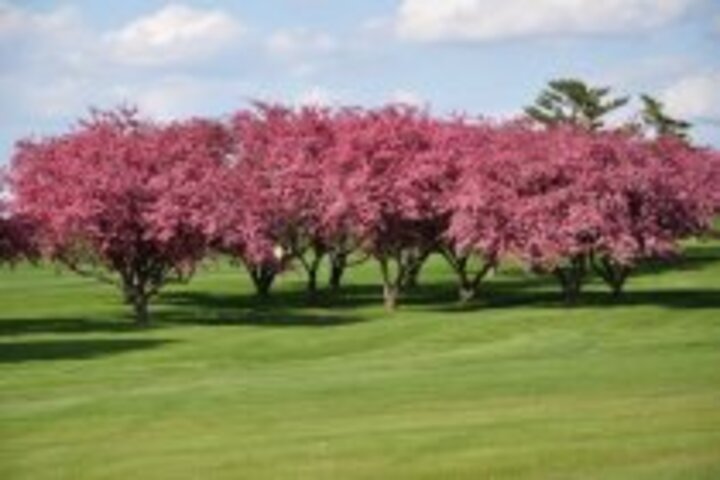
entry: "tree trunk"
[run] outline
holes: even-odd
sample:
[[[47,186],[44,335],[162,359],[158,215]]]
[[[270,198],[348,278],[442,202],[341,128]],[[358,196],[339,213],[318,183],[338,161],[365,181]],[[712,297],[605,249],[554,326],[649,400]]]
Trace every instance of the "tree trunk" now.
[[[312,297],[316,294],[318,289],[317,280],[318,272],[321,266],[323,258],[324,258],[326,251],[323,247],[316,246],[313,250],[313,258],[306,267],[308,277],[307,288],[308,292]]]
[[[140,327],[145,327],[149,325],[150,321],[148,310],[148,306],[150,295],[147,290],[147,281],[138,271],[132,271],[122,274],[122,292],[123,300],[125,304],[132,307],[135,324]]]
[[[622,295],[623,289],[631,270],[629,266],[616,263],[607,257],[602,257],[599,262],[594,258],[591,259],[593,269],[610,288],[611,290],[611,294],[615,299]]]
[[[123,297],[126,304],[132,307],[136,325],[140,327],[144,327],[148,326],[150,321],[148,311],[149,296],[146,291],[144,284],[140,281],[140,285],[133,284],[131,277],[125,280],[123,286]]]
[[[256,283],[255,281],[256,292],[259,296],[264,298],[269,296],[271,288],[274,278],[266,275],[262,275],[258,277]]]
[[[611,285],[611,294],[613,298],[618,298],[622,295],[626,278],[625,276],[624,278],[615,280]]]
[[[347,264],[347,253],[343,252],[338,252],[329,254],[330,262],[330,270],[329,285],[332,290],[340,290],[342,280]]]
[[[455,263],[455,271],[459,280],[459,300],[461,304],[466,304],[476,296],[477,290],[476,284],[470,280],[467,270],[468,257],[464,257]]]
[[[555,274],[561,285],[564,300],[566,304],[571,305],[576,304],[582,289],[584,279],[586,272],[586,259],[584,255],[580,255],[571,259],[570,264],[565,267],[559,267],[554,270]]]
[[[459,302],[463,304],[467,303],[477,297],[479,288],[482,282],[495,267],[497,263],[495,258],[486,259],[482,268],[473,275],[470,271],[470,264],[471,256],[467,254],[459,255],[453,250],[449,248],[440,251],[455,273],[458,279],[458,284]]]
[[[403,279],[402,288],[405,289],[413,289],[418,287],[420,274],[425,262],[429,256],[429,252],[422,252],[415,257],[409,260],[407,268]]]
[[[606,282],[609,286],[611,290],[611,294],[613,298],[617,298],[621,296],[628,276],[630,271],[628,267],[618,265],[614,266],[608,266],[610,274],[606,280]]]
[[[396,310],[398,298],[399,290],[396,286],[387,284],[385,284],[383,290],[384,302],[384,306],[387,311],[392,311]]]
[[[309,294],[314,295],[317,293],[317,267],[307,271],[308,278],[307,281],[307,290]]]
[[[310,259],[306,258],[307,253],[295,253],[294,255],[300,262],[307,275],[307,281],[306,285],[308,294],[312,297],[314,297],[318,289],[317,282],[317,274],[322,262],[322,260],[326,253],[326,249],[321,244],[315,243],[310,250]]]
[[[422,263],[414,263],[409,269],[403,284],[403,289],[408,289],[408,290],[416,288],[419,286],[419,277],[422,267]]]
[[[478,271],[473,275],[467,271],[467,262],[460,262],[461,268],[456,272],[460,278],[459,299],[461,304],[467,303],[477,297],[481,284],[490,272],[494,270],[496,263],[493,261],[487,263]]]
[[[394,311],[397,306],[400,290],[400,286],[402,283],[402,274],[401,270],[402,266],[398,263],[396,275],[392,275],[388,258],[380,257],[378,260],[380,264],[383,283],[383,290],[384,306],[387,311]]]
[[[149,326],[150,322],[148,312],[148,300],[147,295],[141,294],[137,294],[134,298],[132,302],[136,325],[140,327],[145,327]]]
[[[625,282],[630,274],[630,267],[623,265],[611,265],[608,260],[608,266],[613,270],[612,280],[610,283],[610,290],[612,294],[613,298],[618,298],[622,293],[625,286]]]
[[[475,286],[467,283],[461,283],[459,290],[459,300],[461,304],[466,304],[475,298],[477,294],[477,290]]]
[[[565,281],[564,284],[563,294],[565,303],[569,305],[574,305],[577,303],[581,290],[581,286],[577,276],[575,272],[570,272]]]
[[[249,267],[250,276],[253,282],[257,295],[264,298],[269,296],[270,290],[276,275],[276,271],[273,266],[263,265]]]
[[[134,296],[131,288],[127,286],[123,286],[123,302],[124,304],[129,306],[133,305],[133,302]]]

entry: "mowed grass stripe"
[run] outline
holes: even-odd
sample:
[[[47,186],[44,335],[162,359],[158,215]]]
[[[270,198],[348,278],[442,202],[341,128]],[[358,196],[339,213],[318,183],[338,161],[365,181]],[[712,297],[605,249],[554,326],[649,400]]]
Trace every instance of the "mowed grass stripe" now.
[[[596,281],[590,285],[585,301],[575,308],[564,308],[550,279],[538,279],[510,267],[489,281],[483,298],[467,309],[455,305],[451,274],[438,258],[424,271],[421,288],[393,315],[382,311],[376,266],[369,263],[351,271],[344,291],[310,304],[304,298],[300,274],[292,272],[278,284],[274,302],[260,303],[253,299],[249,282],[238,268],[220,261],[200,271],[194,282],[165,291],[152,310],[158,325],[148,331],[136,331],[113,289],[45,267],[24,266],[0,273],[0,473],[1,479],[240,478],[611,478],[720,478],[720,244],[693,244],[685,261],[672,268],[651,265],[630,280],[626,298],[614,303]]]

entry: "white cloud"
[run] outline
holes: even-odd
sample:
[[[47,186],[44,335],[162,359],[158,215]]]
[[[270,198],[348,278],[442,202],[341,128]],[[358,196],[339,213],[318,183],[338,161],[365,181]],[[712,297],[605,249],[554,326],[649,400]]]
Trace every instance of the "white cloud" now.
[[[128,64],[141,65],[164,65],[193,60],[217,53],[237,40],[245,29],[236,19],[224,12],[217,10],[202,10],[180,5],[169,5],[153,13],[135,20],[116,31],[107,34],[105,38],[117,59]]]
[[[662,92],[661,97],[665,103],[669,113],[678,117],[699,121],[720,122],[720,71],[687,76],[680,79]]]
[[[54,34],[60,36],[68,33],[80,23],[78,14],[73,8],[67,7],[62,7],[47,13],[33,13],[19,8],[9,4],[0,2],[0,38],[26,35],[32,33],[46,35]]]
[[[13,70],[46,69],[50,66],[61,65],[73,68],[82,68],[89,54],[95,47],[95,42],[90,41],[90,33],[85,26],[79,11],[71,7],[60,7],[50,11],[34,12],[4,3],[0,0],[0,58],[5,65],[11,65]],[[5,75],[12,72],[11,68],[5,67]]]
[[[701,0],[441,0],[403,0],[398,11],[395,26],[397,34],[402,38],[414,41],[486,41],[509,38],[542,35],[587,34],[610,33],[652,28],[663,25],[681,16]]]
[[[267,47],[270,53],[280,56],[287,57],[297,57],[302,55],[322,53],[329,53],[335,51],[338,47],[336,40],[331,36],[325,33],[317,32],[302,28],[294,28],[296,29],[282,30],[273,33],[267,40]]]
[[[102,71],[102,57],[96,49],[95,37],[86,27],[78,10],[70,7],[62,7],[41,11],[34,11],[0,2],[0,62],[3,66],[0,76],[0,104],[4,113],[0,122],[4,129],[20,130],[19,125],[24,122],[27,129],[34,128],[35,124],[83,111],[87,105],[86,101],[91,92],[97,92],[99,86],[91,80],[93,70]]]
[[[121,103],[135,104],[148,114],[166,119],[189,114],[219,113],[243,101],[241,95],[251,90],[239,80],[200,75],[179,77],[166,68],[146,70],[140,62],[180,60],[180,48],[192,56],[207,51],[208,44],[198,49],[187,45],[191,38],[198,40],[209,29],[220,27],[210,46],[218,46],[216,42],[230,34],[222,28],[227,23],[220,20],[219,14],[211,12],[194,16],[196,23],[189,21],[166,24],[167,32],[163,34],[162,23],[145,22],[149,18],[174,18],[156,14],[135,21],[116,32],[101,32],[91,29],[77,9],[65,7],[40,11],[6,5],[0,0],[0,62],[3,66],[0,76],[0,104],[5,113],[0,120],[4,132],[30,130],[40,125],[59,124],[85,114],[90,106],[108,108]],[[132,31],[137,35],[146,30],[153,34],[144,40],[154,45],[137,58],[118,58],[116,48],[133,38]],[[237,32],[237,25],[233,24],[233,32]],[[128,65],[122,61],[130,61],[134,65]],[[182,7],[180,11],[190,12]]]

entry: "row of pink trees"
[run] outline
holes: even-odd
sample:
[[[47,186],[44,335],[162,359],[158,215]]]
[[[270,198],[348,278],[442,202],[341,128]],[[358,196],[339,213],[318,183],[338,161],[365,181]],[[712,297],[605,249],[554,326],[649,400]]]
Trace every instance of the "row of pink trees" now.
[[[481,162],[470,159],[451,199],[452,220],[447,234],[461,246],[491,259],[511,255],[520,258],[533,271],[554,273],[561,284],[566,300],[573,302],[580,291],[588,269],[594,270],[609,286],[615,295],[619,295],[632,268],[643,259],[668,257],[677,253],[680,239],[708,231],[719,205],[715,187],[720,172],[717,155],[710,151],[696,149],[677,139],[667,138],[649,141],[623,131],[593,132],[568,126],[541,130],[519,123],[506,125],[492,133],[497,139],[484,143],[491,150],[483,154]]]
[[[211,250],[228,254],[245,264],[259,294],[267,296],[277,275],[292,265],[306,272],[308,291],[317,291],[320,263],[329,258],[332,286],[337,287],[351,256],[375,259],[379,264],[386,306],[393,309],[402,290],[414,282],[426,257],[440,252],[457,275],[461,299],[473,298],[484,278],[506,258],[520,260],[532,271],[553,273],[560,281],[566,300],[574,301],[591,269],[619,295],[632,268],[643,259],[674,255],[682,238],[707,232],[720,203],[715,186],[720,182],[718,153],[693,147],[674,138],[647,139],[626,130],[596,132],[561,124],[546,129],[528,121],[496,123],[460,118],[438,118],[410,107],[390,106],[372,110],[354,109],[291,108],[274,105],[256,105],[254,109],[238,111],[227,124],[198,118],[161,125],[124,110],[96,114],[67,135],[19,143],[9,173],[11,215],[32,226],[34,249],[77,272],[118,284],[140,323],[148,322],[147,303],[167,282],[188,279],[197,263]],[[7,237],[0,222],[0,247]]]

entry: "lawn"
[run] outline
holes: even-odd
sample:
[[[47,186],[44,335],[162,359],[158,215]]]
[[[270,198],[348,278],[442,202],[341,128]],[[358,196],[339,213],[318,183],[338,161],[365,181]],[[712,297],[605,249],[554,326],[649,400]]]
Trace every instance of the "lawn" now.
[[[246,276],[236,268],[222,263],[206,266],[189,285],[168,289],[152,307],[157,326],[145,331],[136,330],[112,289],[52,268],[24,266],[0,272],[0,479],[405,479],[439,478],[720,479],[720,244],[693,243],[685,260],[671,268],[655,265],[631,278],[625,298],[612,302],[600,284],[592,284],[580,306],[562,307],[554,283],[515,271],[501,272],[490,281],[482,299],[466,309],[456,306],[449,270],[436,258],[423,274],[422,285],[393,315],[383,312],[376,265],[368,264],[352,271],[342,294],[323,293],[313,304],[305,300],[299,275],[285,276],[270,303],[255,302]]]

